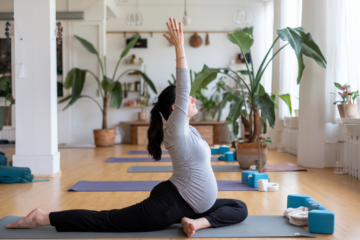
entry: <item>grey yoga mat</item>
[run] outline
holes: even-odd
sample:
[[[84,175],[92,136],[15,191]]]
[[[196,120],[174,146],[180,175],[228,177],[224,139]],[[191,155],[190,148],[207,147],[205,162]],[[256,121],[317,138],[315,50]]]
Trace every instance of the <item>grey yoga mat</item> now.
[[[143,154],[148,154],[150,153],[146,150],[130,150],[129,152],[128,150],[128,154],[140,154],[138,155]],[[167,150],[163,150],[162,153],[163,154],[169,154]]]
[[[79,181],[67,191],[90,192],[117,191],[151,191],[155,186],[162,181]],[[249,187],[246,183],[242,183],[238,180],[223,180],[221,181],[217,181],[219,191],[257,191],[257,188]]]
[[[128,171],[128,172],[135,173],[139,173],[158,172],[172,172],[173,169],[172,166],[131,166]],[[216,172],[240,172],[244,170],[240,168],[239,165],[212,165],[213,171]]]
[[[144,162],[157,162],[153,159],[148,157],[140,158],[117,158],[111,157],[106,160],[107,163],[127,163]],[[159,162],[171,162],[171,158],[165,157],[166,158],[161,158],[161,160]],[[213,162],[218,161],[218,158],[212,157],[211,160]]]
[[[193,236],[195,238],[246,238],[255,237],[259,238],[264,237],[316,237],[315,235],[308,232],[305,228],[292,225],[289,223],[287,218],[283,216],[273,216],[249,216],[244,222],[229,226],[217,228],[210,228],[198,230]],[[42,227],[30,229],[6,229],[5,226],[22,218],[23,217],[9,216],[0,219],[0,239],[86,239],[109,238],[187,238],[183,232],[180,224],[175,224],[164,230],[149,232],[56,232],[55,228],[51,226]]]

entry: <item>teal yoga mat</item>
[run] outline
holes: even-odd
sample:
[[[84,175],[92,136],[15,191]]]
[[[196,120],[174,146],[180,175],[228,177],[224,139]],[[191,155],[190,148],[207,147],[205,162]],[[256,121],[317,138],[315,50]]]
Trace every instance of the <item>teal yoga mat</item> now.
[[[173,170],[172,166],[131,166],[128,171],[128,172],[135,173],[139,173],[158,172],[172,172]],[[213,171],[216,172],[241,172],[244,170],[240,168],[239,165],[212,165]]]
[[[197,231],[193,236],[195,238],[236,238],[255,237],[259,238],[264,237],[268,238],[273,237],[316,237],[315,235],[308,232],[305,228],[291,225],[286,217],[282,216],[249,216],[244,222],[226,227],[202,229]],[[5,226],[22,218],[23,217],[7,216],[0,220],[0,239],[86,239],[109,238],[187,238],[183,232],[180,224],[175,224],[166,229],[161,231],[145,232],[69,232],[56,232],[55,228],[51,226],[29,229],[6,229]]]

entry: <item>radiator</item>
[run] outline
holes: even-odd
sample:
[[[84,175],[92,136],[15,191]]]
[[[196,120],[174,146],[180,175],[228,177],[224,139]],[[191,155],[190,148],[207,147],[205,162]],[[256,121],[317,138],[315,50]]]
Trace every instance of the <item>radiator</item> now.
[[[11,141],[15,141],[15,129],[13,128],[9,129],[4,129],[1,131],[0,132],[0,139],[8,140]]]
[[[345,144],[345,149],[343,159],[344,157],[344,172],[353,177],[357,179],[360,179],[360,170],[359,172],[360,166],[360,135],[349,135],[348,133],[347,138]]]

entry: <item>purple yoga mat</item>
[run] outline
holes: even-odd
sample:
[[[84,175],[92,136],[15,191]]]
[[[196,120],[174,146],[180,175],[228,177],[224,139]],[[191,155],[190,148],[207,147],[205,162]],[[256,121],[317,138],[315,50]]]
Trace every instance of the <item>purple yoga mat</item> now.
[[[117,158],[111,157],[106,160],[106,162],[111,163],[128,163],[145,162],[158,162],[151,158]],[[166,158],[162,158],[159,162],[171,162],[171,158],[165,157]],[[214,162],[218,161],[218,158],[213,157],[212,156],[211,161]]]
[[[146,150],[132,150],[127,152],[129,153],[127,154],[140,154],[138,155],[143,154],[148,154],[150,153]],[[162,154],[169,154],[168,151],[164,150],[163,149]]]
[[[68,191],[87,192],[97,192],[118,191],[151,191],[155,186],[162,181],[78,181],[75,185],[71,187]],[[246,183],[242,183],[238,180],[223,180],[221,181],[217,181],[218,185],[218,191],[257,191],[257,188],[249,187]]]

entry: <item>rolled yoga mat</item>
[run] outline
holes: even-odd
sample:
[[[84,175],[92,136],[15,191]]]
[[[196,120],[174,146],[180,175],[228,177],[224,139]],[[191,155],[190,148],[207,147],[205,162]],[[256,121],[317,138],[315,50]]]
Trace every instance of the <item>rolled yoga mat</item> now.
[[[172,166],[131,166],[128,171],[128,172],[135,173],[139,173],[158,172],[172,172],[173,170]],[[216,172],[241,172],[244,170],[240,168],[239,165],[212,165],[213,171]]]
[[[127,152],[129,153],[127,154],[140,154],[138,155],[143,154],[148,154],[150,153],[146,150],[132,150]],[[169,154],[167,150],[163,150],[162,153],[163,154]]]
[[[111,163],[126,163],[143,162],[158,162],[153,159],[151,158],[117,158],[111,157],[106,160],[106,162]],[[171,162],[171,158],[165,157],[166,158],[161,158],[160,162]],[[216,158],[212,157],[211,160],[213,162],[217,162],[218,160],[218,158]]]
[[[68,191],[87,192],[97,192],[118,191],[151,191],[155,186],[162,181],[78,181],[75,185],[71,187]],[[223,180],[221,181],[217,181],[218,185],[218,191],[257,191],[257,188],[249,187],[247,183],[242,183],[238,180]]]
[[[274,164],[268,165],[268,164],[264,166],[262,170],[264,171],[262,172],[281,172],[298,171],[307,171],[307,169],[296,165],[294,164]]]
[[[210,228],[198,230],[193,237],[198,238],[247,238],[254,237],[259,238],[264,237],[268,238],[275,237],[316,237],[315,235],[310,233],[303,227],[291,225],[286,217],[282,216],[273,216],[248,216],[244,222],[225,227],[215,228]],[[175,224],[164,230],[149,232],[56,232],[55,227],[49,226],[30,229],[6,229],[5,226],[21,219],[23,217],[9,216],[0,219],[0,239],[72,239],[125,238],[187,238],[187,236],[183,233],[181,224]]]

